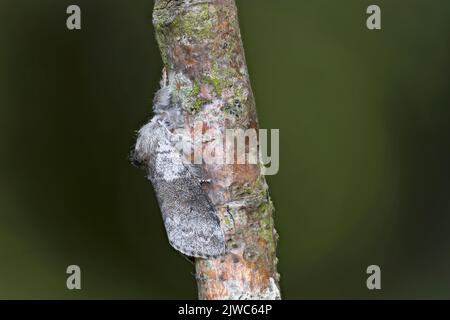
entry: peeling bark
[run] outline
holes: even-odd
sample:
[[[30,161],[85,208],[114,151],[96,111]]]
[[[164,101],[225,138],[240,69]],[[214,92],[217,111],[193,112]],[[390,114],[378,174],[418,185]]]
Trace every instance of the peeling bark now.
[[[249,79],[240,32],[236,6],[234,0],[155,0],[153,19],[157,38],[175,102],[182,107],[185,127],[193,131],[196,123],[202,122],[201,131],[224,137],[226,129],[239,129],[258,128],[258,124],[254,99]],[[274,208],[269,196],[267,184],[261,170],[261,165],[231,165],[203,164],[203,175],[205,179],[211,179],[211,184],[205,186],[205,190],[216,206],[227,241],[227,255],[217,259],[196,259],[196,275],[200,299],[280,299],[279,278],[276,267],[277,263],[276,248],[277,235],[274,228],[273,215]],[[209,142],[202,142],[206,147]]]

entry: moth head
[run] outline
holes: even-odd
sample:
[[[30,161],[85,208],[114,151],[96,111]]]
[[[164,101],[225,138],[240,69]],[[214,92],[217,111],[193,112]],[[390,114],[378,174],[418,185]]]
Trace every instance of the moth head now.
[[[145,168],[150,157],[154,135],[154,122],[149,122],[140,129],[138,133],[138,137],[135,145],[134,150],[131,151],[130,155],[130,159],[133,164],[134,165],[139,168]]]
[[[139,155],[135,150],[131,150],[129,154],[129,159],[133,166],[140,169],[144,169],[145,167],[145,165]]]

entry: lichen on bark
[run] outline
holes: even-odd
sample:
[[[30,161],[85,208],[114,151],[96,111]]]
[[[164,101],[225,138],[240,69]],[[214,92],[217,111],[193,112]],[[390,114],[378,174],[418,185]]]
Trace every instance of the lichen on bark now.
[[[236,6],[234,0],[155,0],[153,19],[157,39],[173,96],[174,103],[181,107],[186,128],[193,131],[195,123],[201,122],[203,131],[212,132],[212,139],[225,136],[226,129],[257,129],[258,125],[255,104],[246,64],[239,26]],[[196,275],[200,299],[280,299],[279,278],[277,271],[276,243],[277,239],[273,218],[274,207],[270,199],[267,185],[261,170],[261,165],[242,164],[203,164],[203,177],[212,181],[205,189],[211,199],[216,206],[227,241],[227,254],[222,258],[205,260],[200,258],[196,262]],[[204,141],[205,146],[210,142]]]

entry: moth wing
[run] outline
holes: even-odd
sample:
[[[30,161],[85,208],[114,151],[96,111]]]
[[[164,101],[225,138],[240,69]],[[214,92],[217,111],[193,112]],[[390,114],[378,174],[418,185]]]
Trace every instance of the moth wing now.
[[[225,253],[225,244],[224,235],[214,207],[196,179],[197,185],[190,177],[174,180],[170,182],[159,180],[153,181],[157,188],[163,192],[162,194],[158,191],[157,196],[160,206],[168,238],[171,245],[176,249],[186,255],[194,257],[209,258],[221,256]],[[189,169],[185,174],[190,175]]]
[[[225,253],[225,238],[214,206],[203,189],[199,180],[193,173],[193,165],[183,163],[180,152],[171,144],[167,129],[156,121],[152,121],[141,129],[136,147],[135,153],[138,157],[138,161],[144,161],[147,165],[150,179],[154,187],[161,211],[169,242],[175,249],[188,256],[204,258],[218,257]]]

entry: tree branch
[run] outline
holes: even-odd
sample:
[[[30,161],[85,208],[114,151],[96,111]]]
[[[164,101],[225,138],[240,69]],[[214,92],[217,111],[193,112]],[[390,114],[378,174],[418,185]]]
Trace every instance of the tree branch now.
[[[155,0],[153,20],[162,57],[169,78],[168,82],[174,87],[174,98],[183,110],[184,123],[191,131],[195,130],[194,125],[200,121],[203,125],[202,131],[225,136],[225,129],[258,129],[258,124],[254,99],[249,79],[239,27],[236,6],[234,0]],[[211,200],[216,205],[227,242],[227,255],[217,259],[196,259],[196,275],[200,299],[280,299],[279,276],[277,272],[276,241],[277,237],[272,216],[274,208],[269,196],[267,185],[260,165],[242,164],[225,165],[213,164],[203,164],[203,177],[212,181],[205,188]]]

